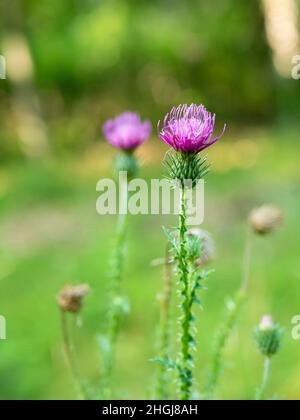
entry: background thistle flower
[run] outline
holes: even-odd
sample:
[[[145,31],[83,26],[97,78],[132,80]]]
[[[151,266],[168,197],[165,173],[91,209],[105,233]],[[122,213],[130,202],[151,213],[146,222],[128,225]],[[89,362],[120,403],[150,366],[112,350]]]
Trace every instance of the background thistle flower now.
[[[104,135],[110,144],[115,147],[122,150],[127,151],[132,151],[142,144],[150,137],[151,133],[151,123],[148,121],[142,122],[139,114],[131,112],[126,112],[113,119],[109,120],[105,123],[103,127],[103,131]]]
[[[125,261],[125,248],[127,228],[127,214],[119,214],[116,234],[111,256],[110,277],[110,290],[107,329],[106,336],[101,338],[99,341],[104,367],[102,389],[103,397],[111,398],[111,387],[117,342],[121,325],[123,319],[129,311],[130,306],[128,301],[122,291],[122,284]],[[110,144],[123,152],[116,157],[115,164],[115,169],[119,172],[127,172],[127,177],[132,178],[137,174],[138,168],[138,163],[134,155],[135,149],[146,141],[149,137],[151,133],[151,125],[149,121],[142,122],[138,113],[126,112],[106,122],[103,127],[103,133]],[[122,207],[127,209],[128,205],[128,200],[127,183],[125,177],[120,177],[120,190],[124,192]]]
[[[283,219],[283,215],[281,210],[274,206],[270,205],[266,205],[259,208],[253,210],[250,216],[250,223],[255,233],[263,235],[270,233],[282,224]]]

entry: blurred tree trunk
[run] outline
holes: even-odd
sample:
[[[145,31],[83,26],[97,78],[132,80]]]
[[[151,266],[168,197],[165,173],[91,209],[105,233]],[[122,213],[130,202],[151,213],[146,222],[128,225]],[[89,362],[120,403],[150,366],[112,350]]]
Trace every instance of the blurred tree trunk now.
[[[299,17],[299,0],[260,0],[262,13],[264,18],[266,38],[271,52],[274,70],[274,83],[276,96],[277,116],[279,122],[288,124],[295,116],[299,118],[299,108],[294,106],[298,101],[299,90],[296,89],[296,84],[292,80],[292,61],[293,57],[299,54],[300,48]]]
[[[27,157],[36,158],[44,156],[49,152],[49,146],[46,125],[43,118],[42,113],[40,98],[34,82],[34,66],[26,34],[23,15],[19,0],[2,0],[2,6],[1,10],[3,26],[3,53],[6,59],[7,67],[7,76],[11,91],[11,109],[12,115],[22,151]]]

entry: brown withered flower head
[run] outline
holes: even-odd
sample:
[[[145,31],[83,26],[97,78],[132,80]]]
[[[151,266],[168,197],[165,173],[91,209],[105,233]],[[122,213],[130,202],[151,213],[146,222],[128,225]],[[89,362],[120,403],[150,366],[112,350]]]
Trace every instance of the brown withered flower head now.
[[[69,285],[65,286],[60,292],[57,298],[58,304],[61,310],[65,312],[78,313],[82,306],[82,301],[85,296],[89,294],[90,288],[86,283],[81,285],[71,286]]]
[[[283,221],[283,214],[281,210],[276,207],[272,205],[265,205],[253,210],[250,215],[250,223],[255,233],[262,235],[269,234],[281,225]]]

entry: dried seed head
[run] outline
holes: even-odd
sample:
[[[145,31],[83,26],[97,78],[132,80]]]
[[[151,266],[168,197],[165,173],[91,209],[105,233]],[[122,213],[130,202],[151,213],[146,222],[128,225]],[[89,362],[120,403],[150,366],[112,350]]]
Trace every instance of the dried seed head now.
[[[277,324],[274,323],[272,317],[266,314],[262,319],[258,327],[255,328],[254,332],[254,336],[257,346],[259,350],[264,356],[271,357],[275,355],[281,347],[283,332],[282,328]]]
[[[283,215],[281,210],[274,206],[270,205],[266,205],[259,208],[253,210],[250,216],[250,223],[255,233],[263,235],[270,233],[282,224],[283,219]]]
[[[57,298],[58,304],[62,311],[67,312],[76,313],[80,311],[82,304],[82,300],[85,296],[89,294],[90,290],[89,286],[85,284],[74,286],[65,286],[60,292]]]
[[[194,257],[195,261],[195,265],[198,267],[202,266],[208,263],[213,259],[215,252],[215,245],[213,240],[210,234],[206,231],[202,229],[197,228],[193,228],[188,230],[186,234],[187,238],[188,252]]]

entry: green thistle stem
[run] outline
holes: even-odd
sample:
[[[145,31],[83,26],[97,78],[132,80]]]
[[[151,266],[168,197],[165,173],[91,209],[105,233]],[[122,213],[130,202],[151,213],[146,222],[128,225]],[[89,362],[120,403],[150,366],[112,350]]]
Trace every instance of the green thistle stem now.
[[[191,367],[192,361],[192,355],[191,346],[192,342],[190,330],[191,329],[192,313],[191,311],[192,307],[192,303],[189,288],[189,268],[187,259],[186,238],[185,236],[187,231],[186,222],[186,208],[185,191],[182,187],[181,194],[181,206],[179,218],[179,228],[180,246],[178,254],[178,267],[180,276],[181,294],[183,297],[183,301],[181,305],[181,309],[182,313],[180,322],[181,326],[181,335],[180,337],[181,351],[179,359],[179,393],[182,400],[189,400],[191,395],[191,389],[193,380]]]
[[[170,264],[169,257],[169,248],[167,245],[165,254],[164,265],[164,285],[163,294],[161,299],[160,316],[159,346],[160,358],[165,361],[169,360],[170,354],[170,306],[172,291],[172,285]],[[164,364],[160,364],[157,380],[157,393],[158,399],[165,400],[169,399],[169,392],[168,381],[167,368]]]
[[[88,400],[88,393],[86,388],[82,380],[79,367],[75,350],[74,345],[72,341],[68,323],[67,316],[66,312],[60,310],[61,316],[61,322],[63,341],[65,355],[72,375],[77,386],[79,394],[81,399]]]
[[[110,304],[108,322],[108,332],[107,336],[108,342],[108,350],[105,358],[105,362],[103,378],[103,383],[104,393],[107,398],[111,397],[111,385],[116,354],[116,347],[120,329],[121,322],[124,315],[124,310],[122,307],[122,302],[123,298],[120,291],[121,289],[124,267],[125,253],[125,243],[127,227],[127,214],[119,214],[117,231],[112,255],[111,266],[111,277]],[[121,178],[122,185],[118,186],[124,191],[125,185],[125,180]],[[127,192],[126,190],[126,198],[123,197],[124,202],[126,202],[126,209],[128,201]]]
[[[211,371],[210,372],[207,383],[205,387],[206,391],[205,399],[209,400],[213,399],[214,395],[214,391],[222,372],[223,368],[223,362],[222,364],[223,355],[226,345],[231,334],[237,321],[240,310],[245,298],[245,296],[242,292],[238,292],[234,299],[230,304],[225,315],[225,319],[223,323],[218,331],[216,335],[214,347],[213,351]]]
[[[271,358],[269,357],[267,357],[264,363],[263,378],[261,386],[258,389],[256,395],[256,400],[263,400],[266,389],[268,385],[270,376],[271,368]]]
[[[248,289],[250,280],[250,274],[251,262],[253,238],[252,232],[249,225],[247,230],[246,239],[245,249],[244,253],[243,270],[243,276],[241,284],[240,290],[246,293]]]
[[[225,349],[229,339],[236,324],[242,307],[245,301],[249,285],[252,248],[252,241],[253,237],[250,228],[248,228],[245,247],[243,266],[243,274],[240,288],[230,304],[224,317],[224,320],[221,325],[216,334],[213,351],[212,362],[211,368],[205,388],[206,392],[205,399],[213,399],[215,389],[217,385],[223,369],[223,364],[222,362]]]
[[[193,189],[197,184],[208,172],[209,168],[206,164],[206,158],[202,158],[199,153],[172,152],[168,154],[165,164],[168,169],[170,179],[178,185],[180,182],[181,192],[181,199],[179,217],[179,245],[175,244],[174,248],[176,252],[177,267],[179,274],[179,279],[180,295],[182,300],[180,305],[181,315],[179,319],[180,329],[180,349],[176,365],[179,373],[178,392],[182,400],[190,400],[193,382],[193,350],[195,345],[193,321],[194,322],[192,311],[194,303],[200,303],[196,295],[196,291],[202,288],[200,283],[207,274],[198,275],[194,267],[195,263],[188,253],[188,246],[186,238],[187,227],[186,216],[187,211],[186,194],[186,186]],[[174,245],[172,238],[171,241]]]

